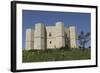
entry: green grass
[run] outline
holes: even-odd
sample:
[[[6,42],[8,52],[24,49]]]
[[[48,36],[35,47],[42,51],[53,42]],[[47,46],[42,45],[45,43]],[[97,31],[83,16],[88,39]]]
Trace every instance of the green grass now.
[[[63,50],[65,49],[61,50],[62,49],[58,50],[54,50],[40,51],[33,50],[27,51],[24,50],[22,54],[23,54],[22,57],[23,55],[22,59],[23,57],[22,61],[25,62],[37,62],[50,61],[58,61],[71,60],[84,60],[92,58],[91,57],[90,53],[91,53],[90,49],[85,49],[84,51],[79,49],[69,50]]]

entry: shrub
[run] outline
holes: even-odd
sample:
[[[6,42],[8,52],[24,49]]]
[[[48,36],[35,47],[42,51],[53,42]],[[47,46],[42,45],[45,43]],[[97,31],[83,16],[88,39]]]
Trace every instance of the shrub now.
[[[65,47],[61,47],[60,50],[70,50],[69,46],[66,44]]]

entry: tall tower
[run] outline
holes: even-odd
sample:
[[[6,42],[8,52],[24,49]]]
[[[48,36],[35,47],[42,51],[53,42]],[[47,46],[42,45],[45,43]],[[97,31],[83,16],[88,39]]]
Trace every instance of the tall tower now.
[[[77,47],[76,40],[76,30],[75,26],[70,26],[69,29],[70,41],[70,47],[72,48],[76,48]]]
[[[35,28],[34,37],[34,49],[38,50],[42,50],[46,49],[46,30],[44,24],[40,23],[36,23],[38,24],[35,24]]]
[[[65,41],[64,30],[65,32],[64,28],[64,24],[61,22],[57,22],[56,25],[56,48],[66,47],[65,46]]]
[[[33,40],[34,36],[34,30],[32,29],[27,29],[26,32],[26,39],[25,43],[26,45],[25,49],[28,50],[35,48],[34,47],[34,38]]]

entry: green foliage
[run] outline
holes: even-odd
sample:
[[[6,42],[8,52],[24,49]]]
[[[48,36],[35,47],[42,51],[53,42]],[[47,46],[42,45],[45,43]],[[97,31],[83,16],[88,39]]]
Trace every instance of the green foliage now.
[[[72,49],[67,45],[69,44],[65,44],[65,47],[58,48],[61,50],[65,50],[68,51]]]
[[[85,45],[88,44],[86,43],[90,41],[90,34],[91,36],[90,32],[84,33],[83,31],[79,34],[78,38],[81,49],[82,48],[85,48]],[[83,50],[84,50],[85,49],[83,49]]]
[[[49,50],[51,49],[47,50],[41,50],[43,51],[39,50],[35,50],[27,51],[24,50],[22,54],[23,58],[22,56],[23,60],[22,58],[23,62],[37,62],[50,61],[58,61],[71,60],[79,60],[90,59],[91,57],[90,53],[90,49],[86,49],[83,51],[79,49],[71,50],[67,51],[69,50],[62,49],[64,50],[59,49]]]

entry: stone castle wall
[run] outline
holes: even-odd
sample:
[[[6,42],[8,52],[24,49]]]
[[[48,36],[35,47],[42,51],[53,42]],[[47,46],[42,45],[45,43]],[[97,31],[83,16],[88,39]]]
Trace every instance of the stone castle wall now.
[[[26,32],[26,37],[25,44],[26,50],[34,49],[34,30],[32,29],[27,29]]]
[[[37,50],[53,49],[57,49],[63,47],[65,47],[65,44],[68,44],[70,48],[75,48],[77,46],[76,41],[76,30],[74,26],[72,26],[68,28],[64,28],[64,24],[61,22],[57,22],[55,26],[45,26],[44,24],[40,23],[35,24],[35,29],[34,30],[32,29],[27,29],[26,32],[26,50],[34,49]]]
[[[38,23],[37,23],[35,27],[34,36],[34,49],[39,49],[37,50],[41,49],[45,49],[46,47],[45,46],[46,44],[45,39],[46,41],[45,37],[46,39],[45,33],[46,35],[45,31],[45,27],[44,24]]]
[[[76,46],[76,31],[74,30],[76,30],[74,26],[70,26],[72,27],[69,27],[69,31],[70,35],[69,33],[70,38],[69,36],[70,42],[70,47],[72,48],[76,48],[77,44]]]

